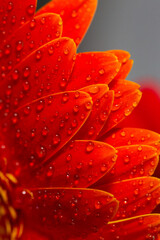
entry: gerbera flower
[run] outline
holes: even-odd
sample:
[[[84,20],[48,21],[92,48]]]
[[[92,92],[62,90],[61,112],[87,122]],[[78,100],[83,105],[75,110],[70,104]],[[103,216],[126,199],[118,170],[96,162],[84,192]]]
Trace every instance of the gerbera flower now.
[[[160,195],[159,191],[160,183],[159,179],[151,177],[158,163],[159,145],[160,135],[147,130],[137,129],[117,129],[116,127],[124,118],[128,116],[137,105],[141,97],[138,84],[125,80],[126,77],[132,66],[129,53],[118,50],[76,54],[76,49],[84,35],[93,16],[97,2],[93,0],[81,0],[77,1],[55,0],[46,5],[34,16],[36,5],[34,0],[25,1],[13,0],[11,1],[1,1],[0,13],[1,45],[0,50],[1,72],[0,112],[1,120],[1,125],[0,200],[0,239],[9,239],[77,239],[158,239],[160,227],[160,214],[149,214],[160,201]]]

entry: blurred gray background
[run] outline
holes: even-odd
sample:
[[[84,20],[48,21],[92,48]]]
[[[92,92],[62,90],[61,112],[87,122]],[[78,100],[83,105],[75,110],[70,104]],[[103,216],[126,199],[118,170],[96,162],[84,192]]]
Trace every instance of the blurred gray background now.
[[[132,70],[128,78],[129,80],[133,80],[138,81],[139,78],[144,77],[156,77],[160,82],[160,0],[99,0],[98,8],[95,16],[91,26],[89,30],[79,48],[78,52],[87,51],[99,51],[111,49],[122,49],[126,50],[130,52],[135,62]],[[39,6],[43,4],[45,1],[39,0]]]

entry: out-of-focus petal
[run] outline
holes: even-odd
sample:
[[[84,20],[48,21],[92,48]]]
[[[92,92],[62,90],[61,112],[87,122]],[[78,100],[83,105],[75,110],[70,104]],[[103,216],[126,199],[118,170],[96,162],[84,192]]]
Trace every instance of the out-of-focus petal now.
[[[39,188],[37,189],[21,189],[17,190],[16,195],[14,199],[14,204],[16,208],[23,209],[26,225],[27,223],[35,229],[40,233],[44,233],[49,238],[58,240],[74,238],[90,234],[91,233],[105,225],[107,222],[113,218],[116,212],[118,207],[118,203],[116,199],[110,194],[102,191],[89,189],[59,188],[49,188],[45,189]]]
[[[159,112],[160,106],[160,98],[159,93],[160,87],[157,83],[158,81],[156,82],[155,83],[153,79],[149,79],[150,83],[143,87],[141,91],[143,96],[140,102],[136,108],[133,114],[126,119],[121,125],[123,127],[137,127],[142,128],[149,129],[156,132],[160,133],[160,126],[159,122],[160,116],[160,110]],[[144,79],[142,82],[142,86],[145,85],[144,81],[146,80]]]
[[[160,203],[160,181],[158,178],[148,177],[141,177],[139,178],[138,178],[127,180],[112,183],[108,185],[106,184],[100,186],[99,189],[109,192],[115,196],[115,197],[119,202],[119,208],[117,213],[115,217],[115,219],[119,219],[132,217],[138,215],[151,213],[154,208]]]
[[[102,182],[107,182],[105,183],[119,181],[127,179],[145,176],[152,176],[157,166],[159,159],[158,152],[157,154],[157,149],[151,146],[141,145],[142,146],[136,145],[132,145],[130,146],[125,146],[116,148],[117,152],[117,159],[116,163],[110,172],[103,177],[105,178],[102,178]]]
[[[66,38],[61,38],[52,41],[43,46],[35,51],[11,71],[11,72],[1,85],[3,89],[0,93],[0,97],[2,105],[1,114],[10,110],[16,109],[21,107],[26,104],[34,100],[47,95],[61,91],[63,91],[64,84],[66,85],[71,73],[73,66],[74,62],[74,58],[76,50],[76,47],[72,39]]]
[[[43,234],[39,233],[39,231],[34,230],[29,227],[30,226],[25,226],[21,239],[24,240],[34,240],[32,239],[37,240],[48,240],[48,237]]]
[[[79,88],[86,87],[86,86],[100,83],[103,84],[107,84],[112,81],[112,80],[116,75],[120,68],[121,64],[115,55],[107,52],[92,52],[87,53],[83,53],[77,54],[77,58],[76,59],[74,68],[71,76],[70,81],[67,87],[67,90],[77,89]]]
[[[78,139],[96,139],[99,135],[99,133],[103,127],[107,120],[111,111],[114,99],[114,92],[112,91],[108,91],[108,87],[107,85],[97,84],[98,85],[93,85],[80,89],[80,90],[88,93],[91,95],[93,103],[93,107],[91,113],[89,117],[78,133],[76,134],[75,138]]]
[[[87,30],[94,15],[97,5],[97,0],[59,0],[53,0],[47,4],[39,10],[37,14],[43,13],[46,12],[52,12],[60,14],[62,18],[64,25],[63,32],[63,36],[66,36],[71,38],[75,40],[76,45],[79,45],[85,34]]]
[[[0,40],[1,44],[3,42],[21,26],[26,22],[31,19],[32,19],[36,8],[36,5],[37,1],[35,0],[29,0],[25,1],[17,0],[8,1],[0,0]],[[9,52],[10,50],[10,46],[6,45],[6,52]]]
[[[149,145],[154,147],[157,148],[159,154],[160,150],[160,136],[159,134],[149,130],[136,128],[123,128],[121,129],[115,129],[110,133],[103,137],[101,140],[115,147],[125,146],[132,145]]]
[[[0,50],[2,53],[2,55],[0,59],[0,62],[2,66],[0,70],[0,74],[1,74],[3,80],[10,71],[26,57],[34,51],[39,48],[43,45],[50,41],[55,39],[61,36],[62,32],[62,25],[59,24],[61,20],[60,16],[56,14],[44,14],[34,18],[30,21],[25,24],[20,28],[12,35],[9,38],[5,43],[0,46]],[[6,49],[6,45],[10,46],[10,53],[5,51]],[[18,73],[17,71],[17,76],[15,72],[14,79],[18,78]],[[42,34],[41,35],[39,39],[38,34]]]
[[[17,176],[21,173],[22,174],[23,170],[28,170],[29,165],[34,165],[34,167],[49,159],[51,157],[67,143],[76,133],[83,124],[89,115],[92,108],[92,104],[91,97],[87,93],[81,92],[66,92],[64,93],[54,94],[40,99],[32,102],[32,103],[21,108],[15,112],[13,114],[4,124],[3,131],[5,131],[4,135],[5,141],[8,147],[10,147],[11,161],[8,165],[10,171],[15,173],[13,174]],[[87,107],[90,105],[90,108]]]
[[[88,187],[99,179],[111,169],[115,163],[117,158],[116,154],[116,150],[111,146],[107,144],[100,142],[84,140],[78,141],[72,141],[63,148],[57,156],[50,158],[47,164],[41,166],[41,168],[34,170],[34,166],[30,170],[20,176],[20,181],[22,186],[43,187]]]

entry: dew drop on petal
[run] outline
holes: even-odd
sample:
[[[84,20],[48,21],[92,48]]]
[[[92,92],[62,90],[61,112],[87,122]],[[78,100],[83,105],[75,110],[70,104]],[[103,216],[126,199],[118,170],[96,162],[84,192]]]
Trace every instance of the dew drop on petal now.
[[[93,151],[94,149],[94,143],[92,142],[88,142],[86,146],[86,152],[89,153]]]

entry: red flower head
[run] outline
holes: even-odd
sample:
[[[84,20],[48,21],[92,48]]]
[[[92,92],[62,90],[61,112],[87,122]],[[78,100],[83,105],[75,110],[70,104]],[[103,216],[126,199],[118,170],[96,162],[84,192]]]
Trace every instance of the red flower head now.
[[[1,80],[0,103],[0,126],[1,130],[0,149],[1,158],[0,165],[0,239],[21,239],[25,240],[34,239],[41,240],[54,239],[59,240],[72,239],[100,239],[127,240],[158,239],[160,230],[160,214],[150,214],[160,200],[160,180],[151,176],[154,172],[158,163],[159,145],[160,138],[159,134],[146,130],[130,128],[118,128],[117,125],[130,114],[137,105],[141,97],[138,84],[125,80],[132,66],[132,61],[128,52],[117,50],[76,54],[76,49],[83,37],[94,14],[97,3],[97,0],[53,0],[34,15],[36,4],[35,0],[22,1],[18,0],[5,1],[0,0],[0,30],[0,57],[1,65],[0,72]]]

